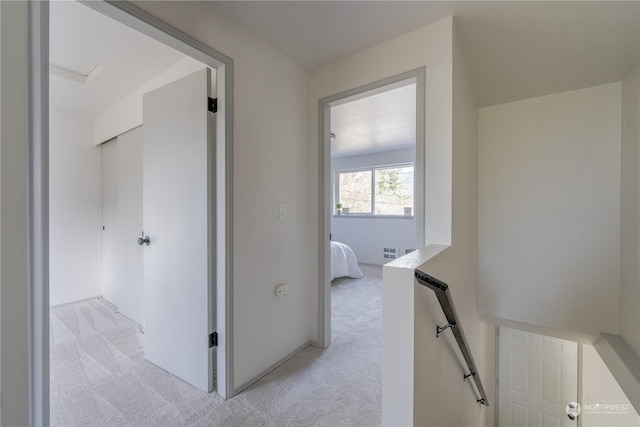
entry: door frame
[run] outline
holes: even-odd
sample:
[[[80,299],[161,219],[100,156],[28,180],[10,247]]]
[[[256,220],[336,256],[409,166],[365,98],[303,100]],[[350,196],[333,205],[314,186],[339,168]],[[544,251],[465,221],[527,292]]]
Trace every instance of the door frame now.
[[[318,241],[319,245],[318,256],[318,332],[317,343],[320,348],[328,348],[331,342],[331,292],[330,269],[330,244],[329,235],[331,227],[331,201],[332,185],[330,141],[331,131],[330,108],[339,105],[365,97],[372,93],[383,92],[390,86],[412,79],[416,79],[416,153],[414,173],[415,193],[414,197],[417,241],[417,247],[424,247],[425,213],[425,182],[425,67],[421,67],[334,95],[320,99],[318,103],[318,186],[318,206],[319,210]]]
[[[558,339],[575,343],[577,347],[576,370],[577,375],[576,380],[576,384],[577,388],[576,393],[576,402],[583,402],[582,390],[583,364],[583,344],[579,342],[551,335],[548,335],[543,332],[533,332],[528,330],[502,325],[495,325],[495,341],[494,345],[495,361],[494,367],[495,371],[495,394],[494,417],[494,427],[500,427],[499,418],[500,420],[500,372],[501,362],[500,353],[502,336],[500,331],[506,328],[528,334],[533,334]],[[580,415],[577,419],[576,427],[582,427],[582,418]]]
[[[28,128],[27,149],[28,153],[27,176],[27,228],[28,244],[27,255],[28,277],[27,282],[28,338],[28,413],[30,425],[50,425],[49,388],[49,250],[48,246],[49,198],[49,116],[49,3],[44,1],[28,3],[29,62],[28,66]],[[218,333],[217,370],[217,394],[226,399],[233,396],[233,173],[233,59],[127,2],[103,0],[79,2],[205,64],[216,69],[218,100],[216,147],[215,198],[217,207],[215,230],[216,244],[214,249],[216,256],[215,276],[217,283],[225,286],[216,286],[216,325]]]

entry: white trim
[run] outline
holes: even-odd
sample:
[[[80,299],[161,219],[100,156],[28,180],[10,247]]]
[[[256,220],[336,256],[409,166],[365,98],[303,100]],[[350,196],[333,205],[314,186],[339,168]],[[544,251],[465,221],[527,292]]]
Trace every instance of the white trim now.
[[[235,393],[237,395],[242,391],[248,388],[285,363],[294,357],[307,348],[311,346],[317,346],[314,342],[310,341],[293,350],[293,351],[288,354],[254,377],[236,388]]]
[[[321,98],[318,102],[318,138],[319,162],[318,169],[319,179],[318,184],[319,208],[318,235],[319,239],[318,262],[318,336],[317,340],[319,348],[328,348],[331,342],[331,295],[330,272],[330,213],[328,209],[331,205],[331,177],[330,136],[331,132],[330,119],[330,104]]]
[[[412,216],[398,215],[386,215],[364,214],[353,214],[349,213],[347,214],[343,214],[339,215],[333,214],[332,218],[344,219],[353,218],[359,219],[363,219],[390,220],[388,219],[397,220],[404,219],[408,220],[412,220],[416,217]]]
[[[49,347],[48,242],[48,151],[49,131],[48,127],[49,29],[48,2],[30,2],[29,76],[30,99],[29,120],[29,205],[28,210],[29,230],[29,250],[28,254],[29,276],[29,307],[28,312],[29,352],[29,425],[49,425]],[[208,65],[217,69],[218,100],[217,129],[220,143],[217,148],[218,159],[216,196],[218,204],[217,236],[224,238],[219,247],[223,248],[223,253],[218,252],[217,277],[224,277],[224,286],[217,286],[217,307],[219,342],[217,360],[218,394],[225,399],[233,396],[233,312],[233,157],[233,60],[220,52],[193,38],[129,3],[105,0],[81,2],[87,6]]]
[[[328,97],[320,99],[318,103],[318,190],[319,226],[318,230],[319,246],[318,263],[319,267],[318,288],[318,347],[327,348],[331,342],[331,299],[329,243],[330,223],[333,210],[331,195],[332,182],[330,146],[331,129],[330,124],[330,107],[339,105],[381,92],[411,84],[415,79],[416,87],[416,155],[414,169],[414,183],[415,187],[414,208],[416,221],[417,247],[424,247],[425,213],[424,197],[425,185],[425,66],[416,69]],[[366,217],[376,217],[372,215]]]
[[[577,343],[578,348],[577,355],[577,392],[576,394],[577,398],[576,402],[584,402],[583,397],[582,388],[583,390],[583,367],[584,357],[583,359],[584,343]],[[577,419],[577,427],[582,427],[582,417],[578,416]]]
[[[29,2],[29,34],[28,117],[27,210],[27,256],[28,274],[27,278],[28,324],[28,377],[29,425],[49,425],[49,274],[49,232],[48,228],[49,216],[48,191],[49,156],[48,149],[48,98],[49,94],[48,79],[49,4],[45,2]]]
[[[498,423],[499,421],[499,374],[500,360],[499,355],[500,333],[500,326],[496,324],[494,328],[495,336],[494,350],[495,360],[494,366],[495,378],[494,388],[495,392],[495,404],[493,405],[494,419],[494,427],[499,427]]]

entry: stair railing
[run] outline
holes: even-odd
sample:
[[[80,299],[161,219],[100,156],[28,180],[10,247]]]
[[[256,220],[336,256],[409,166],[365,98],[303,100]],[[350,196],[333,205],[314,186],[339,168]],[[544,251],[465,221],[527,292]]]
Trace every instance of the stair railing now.
[[[443,327],[436,325],[436,338],[445,330],[451,329],[462,354],[468,366],[469,373],[463,373],[463,382],[469,378],[473,378],[479,397],[476,402],[488,406],[489,405],[486,394],[479,376],[461,325],[457,319],[456,313],[450,291],[447,284],[417,269],[416,268],[415,273],[416,281],[434,291],[442,308],[448,323]]]

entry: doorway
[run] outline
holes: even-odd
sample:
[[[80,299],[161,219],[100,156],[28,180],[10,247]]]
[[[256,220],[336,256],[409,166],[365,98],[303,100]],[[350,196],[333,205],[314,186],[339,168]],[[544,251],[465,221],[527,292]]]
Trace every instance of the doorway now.
[[[388,220],[412,221],[409,232],[416,240],[410,238],[401,250],[399,244],[377,244],[363,243],[360,249],[365,262],[383,263],[401,255],[400,251],[408,251],[424,245],[424,92],[425,70],[420,68],[320,100],[319,105],[319,137],[320,143],[319,164],[319,218],[321,218],[319,230],[319,269],[318,310],[319,316],[318,343],[321,348],[327,348],[331,342],[331,243],[334,226],[345,225],[344,232],[338,239],[351,239],[347,230],[354,230],[353,220],[368,223],[384,218]],[[412,125],[408,132],[413,139],[412,144],[394,145],[394,137],[383,143],[383,128],[376,135],[370,130],[380,124],[368,122],[368,131],[347,125],[343,127],[339,122],[343,117],[364,117],[362,107],[371,111],[375,110],[374,104],[379,101],[378,109],[392,98],[407,91],[412,92]],[[385,207],[375,201],[377,191],[379,203],[388,196],[378,187],[377,181],[386,183],[390,180],[380,178],[393,176],[392,184],[397,193],[409,193],[402,188],[408,186],[408,171],[412,171],[412,198],[405,194]],[[397,157],[384,160],[383,152],[395,149]],[[367,246],[374,247],[374,253],[365,253]],[[380,235],[380,228],[371,230],[372,235]],[[352,196],[346,194],[367,193],[364,197]],[[360,142],[349,145],[347,140]],[[382,114],[393,115],[393,110]],[[356,240],[351,240],[356,246]]]
[[[232,141],[231,132],[233,104],[232,92],[233,82],[233,61],[224,55],[160,21],[153,16],[128,3],[89,2],[88,6],[107,16],[190,56],[217,70],[218,104],[219,113],[216,118],[216,186],[213,197],[216,201],[215,244],[218,262],[211,274],[218,282],[216,300],[217,323],[219,332],[217,365],[218,393],[224,398],[231,397],[232,391],[231,365],[232,353],[230,310],[231,293],[232,237],[232,166],[231,157]],[[31,36],[29,40],[33,59],[29,79],[32,88],[40,88],[34,92],[31,131],[30,148],[36,155],[30,159],[32,182],[31,194],[30,231],[32,238],[30,257],[32,276],[30,284],[30,297],[33,308],[32,321],[29,325],[32,348],[29,361],[30,369],[30,417],[31,423],[38,425],[48,425],[49,377],[48,343],[49,339],[48,298],[48,261],[49,257],[47,227],[49,216],[47,203],[48,199],[48,75],[49,11],[47,2],[35,2],[29,5],[31,19],[42,25],[31,25],[29,29]]]
[[[535,425],[572,427],[578,425],[578,416],[569,405],[579,401],[578,370],[578,343],[500,326],[498,341],[498,426],[535,426]]]

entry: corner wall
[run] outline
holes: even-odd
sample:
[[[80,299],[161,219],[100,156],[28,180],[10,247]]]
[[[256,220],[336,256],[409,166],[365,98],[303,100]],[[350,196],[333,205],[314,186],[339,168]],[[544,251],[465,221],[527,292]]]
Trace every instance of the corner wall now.
[[[620,249],[621,253],[620,264],[620,281],[621,285],[620,294],[621,336],[636,353],[640,356],[640,83],[640,63],[637,64],[628,72],[622,83],[622,122],[621,169],[621,184]]]
[[[581,391],[582,395],[581,402],[581,411],[582,427],[600,427],[604,426],[613,427],[619,426],[624,427],[640,425],[640,419],[629,399],[624,392],[601,357],[592,345],[582,344],[581,364],[582,378]],[[604,405],[611,405],[612,410],[604,409]]]
[[[472,380],[463,381],[463,376],[469,372],[452,332],[448,331],[435,338],[436,325],[446,325],[446,319],[434,292],[419,284],[415,285],[415,411],[415,425],[444,426],[494,425],[495,393],[495,326],[480,321],[477,308],[478,225],[477,221],[478,201],[477,177],[478,139],[477,135],[478,113],[469,71],[462,46],[454,27],[453,38],[453,120],[452,155],[452,232],[451,246],[422,265],[420,269],[448,284],[461,326],[466,337],[490,406],[483,406],[475,402],[478,397],[471,386]]]
[[[484,315],[535,325],[597,336],[602,332],[618,333],[620,324],[620,163],[621,83],[598,86],[479,109],[479,312]]]
[[[49,175],[50,211],[49,215],[50,229],[50,305],[57,305],[99,296],[102,292],[102,219],[101,150],[93,144],[92,118],[56,109],[50,109],[50,167]]]
[[[307,172],[311,179],[308,189],[309,194],[317,195],[319,190],[318,173],[319,158],[318,123],[318,100],[421,67],[426,67],[425,92],[425,170],[425,196],[431,203],[426,206],[425,219],[426,243],[449,243],[451,231],[451,203],[450,180],[440,178],[451,176],[451,167],[452,79],[452,68],[451,35],[452,19],[449,18],[363,51],[313,72],[310,77],[309,132],[310,149]],[[307,232],[313,261],[318,259],[318,232],[315,226]],[[313,197],[310,204],[310,219],[312,224],[318,224],[324,219],[319,216],[317,196]],[[317,291],[310,302],[311,315],[317,319]],[[317,261],[309,272],[309,277],[319,277]],[[317,325],[312,325],[312,335],[317,337]]]
[[[317,176],[319,146],[317,134],[318,101],[323,98],[420,67],[426,67],[425,108],[426,147],[425,196],[427,203],[425,215],[425,241],[429,246],[385,265],[383,273],[383,335],[385,342],[382,357],[382,425],[415,425],[430,426],[453,425],[484,425],[490,417],[486,408],[478,405],[469,384],[462,382],[463,370],[458,360],[461,356],[456,346],[452,347],[445,337],[435,339],[435,324],[444,317],[432,291],[426,294],[414,284],[413,266],[433,257],[424,267],[452,285],[457,307],[470,339],[473,354],[486,387],[490,391],[491,373],[484,370],[493,363],[491,334],[486,334],[490,327],[479,321],[475,302],[477,259],[477,186],[477,110],[466,63],[454,30],[452,17],[371,48],[314,72],[311,76],[310,140],[313,145],[311,160],[312,173]],[[313,182],[310,191],[317,195],[319,182]],[[314,247],[318,248],[317,231],[312,241]],[[314,217],[314,223],[322,219]]]

